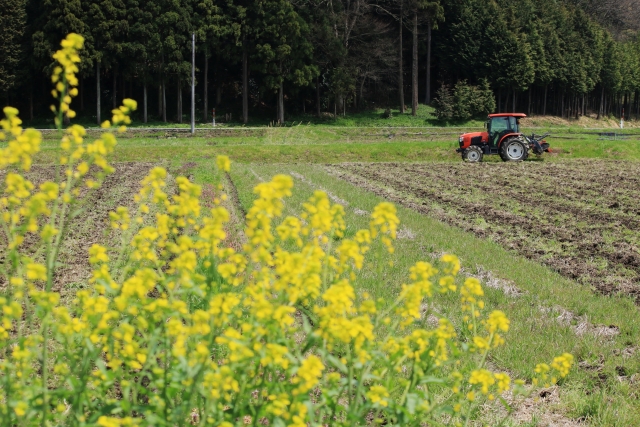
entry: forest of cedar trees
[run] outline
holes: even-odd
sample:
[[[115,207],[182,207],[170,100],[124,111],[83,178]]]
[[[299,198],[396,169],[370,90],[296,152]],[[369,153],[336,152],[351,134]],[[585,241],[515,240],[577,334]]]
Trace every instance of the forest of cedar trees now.
[[[397,109],[414,115],[420,104],[430,104],[437,92],[461,83],[490,89],[495,98],[495,110],[575,117],[586,114],[596,115],[637,117],[640,109],[640,40],[638,36],[640,6],[632,0],[0,0],[0,104],[17,106],[25,119],[36,120],[49,114],[52,55],[65,35],[74,31],[86,39],[81,68],[80,92],[73,106],[82,120],[98,123],[127,96],[139,101],[136,121],[188,122],[190,101],[192,33],[196,40],[196,106],[198,121],[210,121],[212,108],[242,124],[257,117],[284,123],[290,116],[348,114],[381,108]]]

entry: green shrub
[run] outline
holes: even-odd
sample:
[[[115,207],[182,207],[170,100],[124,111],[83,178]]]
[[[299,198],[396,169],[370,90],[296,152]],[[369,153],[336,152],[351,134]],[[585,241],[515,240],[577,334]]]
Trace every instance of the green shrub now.
[[[434,101],[434,105],[436,109],[436,117],[441,120],[467,120],[488,114],[495,110],[495,99],[492,91],[487,81],[483,81],[480,86],[475,86],[469,85],[464,80],[459,82],[454,86],[453,91],[447,86],[443,84],[436,94]]]
[[[436,95],[433,101],[433,105],[435,109],[435,116],[440,120],[446,121],[450,120],[454,118],[454,98],[452,94],[449,86],[442,84],[436,93]]]

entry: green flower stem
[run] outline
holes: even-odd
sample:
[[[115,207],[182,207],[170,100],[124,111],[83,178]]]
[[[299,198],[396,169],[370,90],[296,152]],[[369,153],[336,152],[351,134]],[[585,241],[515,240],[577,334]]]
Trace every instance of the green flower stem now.
[[[43,320],[42,336],[43,340],[42,359],[42,389],[43,397],[42,414],[42,418],[41,427],[47,427],[48,411],[48,398],[47,375],[47,368],[48,370],[47,361],[48,354],[47,349],[47,331],[48,333],[47,314]]]
[[[55,269],[55,265],[62,242],[68,225],[67,218],[67,213],[70,203],[65,203],[63,200],[60,206],[58,199],[51,217],[51,225],[58,230],[57,234],[54,237],[54,243],[49,245],[47,263],[47,280],[46,291],[50,293],[53,283],[53,276]],[[64,191],[64,195],[71,196],[72,178],[72,174],[68,175]],[[60,212],[58,225],[56,223],[56,213]],[[73,165],[70,163],[69,168]]]
[[[358,408],[360,403],[360,399],[357,399],[360,395],[363,384],[363,378],[367,377],[370,371],[373,366],[372,363],[368,363],[358,382],[358,385],[355,392],[356,399],[353,410],[350,412],[357,414],[358,412]]]

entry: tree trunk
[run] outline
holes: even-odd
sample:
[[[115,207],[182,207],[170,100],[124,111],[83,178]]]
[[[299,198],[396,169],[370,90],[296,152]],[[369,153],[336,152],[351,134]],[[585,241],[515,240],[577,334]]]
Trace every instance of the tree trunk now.
[[[528,115],[531,115],[531,111],[532,93],[532,87],[530,87],[529,90],[528,108]]]
[[[158,88],[157,107],[157,117],[160,118],[161,118],[162,114],[162,85],[159,85]]]
[[[502,111],[501,108],[501,88],[498,89],[498,94],[497,98],[498,98],[497,112],[500,113]]]
[[[601,93],[599,110],[598,111],[597,120],[600,120],[601,118],[604,114],[604,90],[605,92],[604,86],[602,86]]]
[[[432,26],[430,21],[428,21],[427,34],[427,48],[426,83],[426,93],[425,104],[429,105],[431,101],[431,36]]]
[[[578,119],[579,119],[581,109],[580,108],[580,99],[579,95],[576,95],[575,98],[575,118]]]
[[[121,84],[121,98],[124,99],[126,98],[126,88],[124,74],[120,80]],[[116,109],[118,105],[117,103],[116,107]]]
[[[418,107],[418,21],[417,10],[414,10],[413,23],[413,35],[412,58],[412,116],[416,116]]]
[[[321,102],[320,93],[319,76],[317,76],[316,79],[316,113],[319,118],[321,115]]]
[[[284,124],[284,101],[283,86],[283,82],[281,81],[279,85],[278,92],[278,109],[277,113],[278,115],[277,119],[279,124]]]
[[[165,124],[167,122],[167,118],[166,97],[166,84],[163,76],[162,83],[162,119]]]
[[[112,107],[113,109],[117,108],[117,71],[114,67],[113,79],[112,92]]]
[[[517,90],[513,89],[513,94],[512,99],[513,101],[512,103],[513,111],[511,112],[515,113],[516,111],[516,91]]]
[[[147,86],[146,82],[143,86],[143,122],[146,124],[148,120],[148,115],[147,90]]]
[[[84,111],[84,86],[83,81],[84,83],[84,78],[82,77],[80,77],[79,82],[80,88],[79,86],[80,98],[80,111]]]
[[[181,80],[178,76],[177,85],[177,118],[176,116],[177,120],[178,123],[182,123],[182,95],[181,84]]]
[[[398,81],[399,95],[400,109],[399,107],[400,114],[404,114],[405,110],[404,105],[404,99],[403,66],[403,49],[402,45],[403,21],[403,9],[403,0],[400,0],[400,5],[399,28],[399,68]]]
[[[575,95],[570,95],[568,101],[568,111],[567,118],[569,119],[574,116],[575,97],[576,99]]]
[[[247,125],[248,119],[248,54],[245,40],[243,44],[242,65],[242,79],[243,83],[242,88],[243,118],[243,123]]]
[[[218,82],[218,84],[216,87],[216,106],[220,105],[222,100],[222,90]]]
[[[34,117],[33,110],[33,85],[30,85],[29,105],[30,117],[30,121],[33,121]]]
[[[100,72],[100,62],[97,62],[96,67],[96,104],[97,124],[100,125],[101,123],[101,95]]]
[[[204,104],[203,119],[205,123],[208,122],[208,69],[209,63],[208,50],[205,50],[205,55],[204,78]]]
[[[358,111],[360,111],[362,110],[363,98],[363,88],[365,84],[367,78],[366,74],[365,76],[362,80],[361,85],[360,83],[358,102],[357,101]]]

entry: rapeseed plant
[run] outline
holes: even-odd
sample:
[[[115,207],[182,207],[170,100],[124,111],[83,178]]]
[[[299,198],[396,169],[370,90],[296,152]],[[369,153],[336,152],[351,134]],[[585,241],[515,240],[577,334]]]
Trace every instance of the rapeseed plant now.
[[[483,291],[477,279],[467,279],[461,287],[455,283],[461,264],[454,255],[444,255],[438,267],[422,261],[413,266],[396,300],[387,305],[357,292],[353,285],[371,249],[393,251],[399,221],[394,206],[384,202],[374,209],[368,229],[357,231],[353,239],[345,239],[345,211],[319,190],[305,203],[299,216],[283,217],[284,199],[292,194],[293,180],[283,174],[255,187],[256,199],[246,216],[247,243],[240,252],[225,246],[229,215],[218,197],[210,210],[200,205],[201,188],[182,176],[175,179],[176,195],[166,193],[168,173],[155,167],[142,182],[134,211],[119,206],[109,216],[113,228],[121,231],[123,238],[109,246],[93,245],[86,256],[93,269],[87,288],[77,291],[73,303],[64,305],[52,285],[71,211],[81,203],[80,188],[96,189],[114,169],[107,161],[117,142],[110,131],[92,143],[84,142],[85,130],[76,124],[67,128],[61,140],[59,166],[63,172],[60,182],[45,182],[37,189],[18,169],[28,170],[39,150],[40,136],[36,130],[22,130],[16,109],[4,108],[6,118],[0,122],[9,144],[0,153],[0,167],[7,170],[0,206],[1,228],[6,245],[0,270],[3,285],[0,300],[0,426],[173,426],[194,425],[231,426],[249,424],[283,426],[358,425],[384,423],[391,425],[468,424],[473,408],[510,390],[523,391],[522,383],[485,366],[488,353],[502,344],[510,325],[506,315],[498,310],[484,315]],[[61,101],[57,112],[73,117],[69,99],[74,96],[82,37],[71,34],[55,55],[54,94]],[[440,319],[437,327],[425,327],[421,305],[436,293],[458,293],[466,329],[459,332],[448,319]],[[566,354],[536,368],[534,383],[551,384],[568,375],[574,359]],[[127,100],[102,127],[127,126],[136,102]],[[215,163],[221,172],[229,172],[230,159],[220,156]]]

